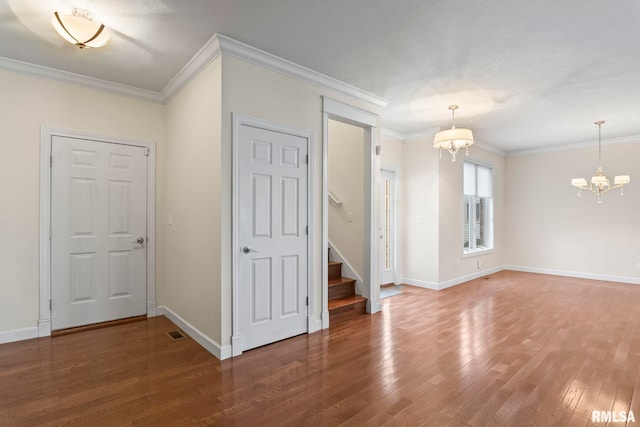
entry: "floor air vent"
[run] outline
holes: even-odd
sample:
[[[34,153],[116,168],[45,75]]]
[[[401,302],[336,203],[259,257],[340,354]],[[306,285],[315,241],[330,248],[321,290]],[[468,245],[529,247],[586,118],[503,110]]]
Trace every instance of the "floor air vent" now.
[[[172,340],[178,340],[184,338],[184,336],[180,331],[176,330],[171,330],[173,331],[168,331],[167,334]]]

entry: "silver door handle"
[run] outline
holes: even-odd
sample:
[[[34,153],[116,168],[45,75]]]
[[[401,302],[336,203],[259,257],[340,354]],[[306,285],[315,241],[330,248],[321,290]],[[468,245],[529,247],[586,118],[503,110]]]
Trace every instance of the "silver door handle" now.
[[[259,253],[260,252],[256,250],[247,246],[245,246],[241,249],[243,253],[247,254],[251,252]]]
[[[142,244],[144,243],[144,239],[143,237],[139,237],[136,241],[132,242],[133,243]]]

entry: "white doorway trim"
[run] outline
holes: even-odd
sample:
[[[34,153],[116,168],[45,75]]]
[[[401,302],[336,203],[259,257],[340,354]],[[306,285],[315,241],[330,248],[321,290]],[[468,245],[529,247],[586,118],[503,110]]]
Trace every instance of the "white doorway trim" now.
[[[53,136],[57,136],[90,140],[101,142],[145,147],[148,151],[147,186],[147,243],[146,247],[147,255],[147,317],[153,317],[157,315],[155,293],[155,252],[156,248],[155,223],[155,177],[156,173],[155,158],[155,143],[144,142],[69,130],[41,127],[40,157],[40,249],[39,306],[38,337],[51,336],[51,311],[50,307],[51,289],[51,253],[50,238],[51,216],[51,143]]]
[[[379,161],[376,155],[378,116],[372,113],[332,99],[327,97],[323,97],[322,190],[322,328],[329,328],[328,296],[328,140],[328,123],[330,119],[364,128],[365,139],[364,178],[365,195],[364,226],[364,271],[363,278],[364,295],[367,299],[367,313],[375,313],[380,311],[379,284],[380,270],[379,241],[377,232],[379,224],[379,207],[376,202],[380,178]]]
[[[313,259],[314,255],[313,244],[314,227],[313,214],[313,163],[313,132],[305,130],[287,127],[279,124],[249,116],[232,113],[233,128],[232,133],[232,250],[231,254],[232,272],[232,328],[231,347],[232,358],[243,353],[243,338],[240,326],[239,307],[240,308],[237,260],[238,254],[240,253],[238,220],[239,216],[239,157],[238,153],[239,131],[241,126],[248,126],[301,137],[307,140],[308,163],[307,172],[307,224],[308,228],[307,247],[307,293],[308,297],[307,318],[307,333],[314,332],[317,328],[315,324],[313,281]]]

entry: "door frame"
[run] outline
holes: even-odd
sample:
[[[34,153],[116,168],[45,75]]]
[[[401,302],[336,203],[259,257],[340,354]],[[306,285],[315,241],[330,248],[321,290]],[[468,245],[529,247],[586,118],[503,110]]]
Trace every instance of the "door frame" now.
[[[313,237],[314,233],[313,212],[313,138],[313,133],[307,130],[292,128],[262,119],[257,118],[232,112],[232,207],[232,240],[231,244],[232,286],[232,326],[231,349],[232,357],[242,354],[244,347],[243,337],[239,319],[239,294],[238,271],[238,260],[240,251],[239,232],[239,158],[238,154],[239,146],[239,131],[241,126],[248,126],[275,132],[306,138],[308,155],[307,170],[307,224],[308,228],[307,239],[307,294],[308,298],[307,315],[307,333],[314,330],[312,325],[315,321],[314,304],[314,296],[312,284],[313,272]]]
[[[138,141],[124,138],[101,135],[71,130],[53,128],[42,126],[41,131],[40,154],[40,210],[40,225],[39,300],[38,337],[51,336],[51,241],[50,237],[51,223],[51,156],[52,138],[56,136],[89,140],[99,142],[144,147],[148,153],[147,170],[147,243],[145,247],[147,258],[146,284],[147,298],[147,317],[153,317],[157,315],[157,309],[155,282],[155,255],[156,247],[155,214],[156,208],[155,204],[156,172],[155,143]]]
[[[364,258],[364,269],[363,278],[364,295],[367,299],[366,312],[372,314],[381,311],[379,294],[380,262],[380,244],[377,231],[379,226],[379,216],[378,191],[380,179],[380,161],[376,151],[378,139],[378,116],[372,113],[327,97],[323,95],[323,136],[322,153],[323,157],[322,172],[322,309],[321,320],[323,329],[329,328],[328,295],[328,158],[328,125],[329,119],[357,126],[364,129],[364,202],[364,240],[363,244]]]
[[[392,256],[392,261],[391,266],[393,279],[393,283],[397,285],[398,280],[397,273],[397,218],[398,214],[397,195],[397,170],[382,168],[380,170],[381,182],[383,173],[388,173],[393,176],[392,193],[392,199],[390,205],[392,210],[391,227],[391,239],[393,243],[391,250]],[[380,271],[381,276],[380,285],[384,285],[382,278],[382,273],[384,265],[381,259],[380,264]],[[382,216],[382,207],[383,201],[381,196],[380,205],[380,210],[381,208],[380,216]],[[380,258],[382,258],[383,250],[382,245],[380,248]],[[382,234],[383,225],[381,222],[379,229]]]

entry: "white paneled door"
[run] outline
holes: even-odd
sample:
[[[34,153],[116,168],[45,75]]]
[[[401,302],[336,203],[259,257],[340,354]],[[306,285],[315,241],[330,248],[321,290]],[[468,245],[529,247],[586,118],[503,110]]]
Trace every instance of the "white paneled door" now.
[[[146,254],[147,158],[144,147],[133,146],[54,136],[52,140],[51,203],[51,300],[52,329],[56,330],[146,314]]]
[[[307,162],[307,138],[244,125],[239,126],[237,142],[238,216],[237,239],[239,253],[236,257],[238,280],[238,318],[244,350],[260,346],[307,332]]]

